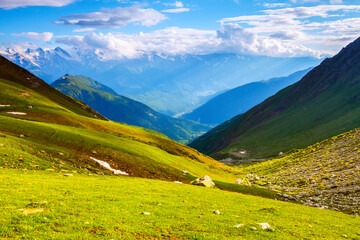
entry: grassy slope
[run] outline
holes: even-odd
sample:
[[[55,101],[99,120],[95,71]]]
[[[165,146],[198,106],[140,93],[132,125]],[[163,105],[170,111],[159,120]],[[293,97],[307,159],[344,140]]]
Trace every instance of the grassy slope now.
[[[260,175],[265,177],[258,182],[271,182],[268,187],[277,189],[283,191],[300,199],[304,204],[313,206],[324,207],[354,214],[360,214],[360,129],[356,129],[351,131],[331,138],[301,150],[298,150],[283,157],[278,158],[248,167],[242,170],[250,173]]]
[[[92,156],[111,163],[113,168],[125,171],[134,176],[172,180],[178,180],[188,182],[190,177],[182,174],[182,170],[188,170],[191,175],[198,176],[206,174],[211,175],[214,179],[233,182],[235,178],[235,171],[205,156],[190,148],[169,140],[166,136],[150,130],[118,123],[88,118],[74,113],[32,90],[1,78],[0,83],[0,103],[12,105],[8,107],[0,107],[0,131],[6,135],[6,141],[10,141],[12,145],[26,146],[31,149],[30,154],[35,155],[43,149],[52,160],[59,159],[72,165],[84,168],[100,168],[88,157]],[[19,116],[8,114],[9,111],[26,112],[27,116]],[[24,134],[25,138],[19,138],[19,134]],[[60,157],[59,152],[66,153]],[[33,109],[27,109],[31,104]],[[55,169],[60,172],[61,167]]]
[[[190,120],[171,118],[155,111],[147,106],[141,103],[117,94],[111,89],[89,78],[82,76],[76,76],[66,75],[53,83],[52,86],[63,93],[82,101],[111,120],[142,127],[154,130],[163,133],[172,139],[173,139],[182,143],[186,143],[209,130],[210,128]]]
[[[42,80],[37,77],[26,70],[16,65],[8,60],[2,56],[0,56],[0,78],[9,80],[25,87],[36,90],[37,93],[41,94],[47,98],[61,106],[66,108],[80,115],[94,118],[105,119],[102,115],[99,114],[95,111],[85,104],[70,97],[63,94],[57,90],[53,88]]]
[[[89,176],[76,174],[72,177],[65,177],[61,174],[41,171],[28,171],[0,169],[0,188],[2,195],[0,202],[0,238],[33,239],[237,239],[242,238],[249,239],[360,239],[359,218],[341,213],[327,210],[317,209],[289,203],[199,187],[144,179],[95,175]],[[261,230],[257,223],[267,222],[276,230],[273,232]],[[43,212],[26,215],[22,212],[29,209],[43,209]],[[239,228],[232,227],[238,224],[246,224]],[[219,210],[221,214],[217,215],[212,212]],[[45,200],[46,204],[35,204]],[[150,212],[148,216],[141,213]],[[255,226],[257,230],[250,229]]]
[[[291,86],[284,89],[246,113],[223,124],[193,142],[190,146],[194,147],[200,151],[218,158],[234,157],[240,149],[246,149],[247,153],[239,158],[256,158],[269,157],[296,148],[301,148],[360,126],[360,99],[359,95],[360,87],[360,52],[360,40],[357,40],[331,59],[327,59],[320,65],[308,73],[302,80]]]

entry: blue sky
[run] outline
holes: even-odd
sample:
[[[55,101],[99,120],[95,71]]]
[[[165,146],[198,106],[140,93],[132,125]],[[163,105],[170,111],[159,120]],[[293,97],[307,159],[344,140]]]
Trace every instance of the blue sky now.
[[[148,52],[155,52],[160,55],[193,54],[205,54],[217,52],[225,52],[260,55],[292,57],[297,56],[313,56],[317,57],[333,54],[360,35],[360,5],[358,0],[264,0],[219,0],[173,1],[87,0],[0,0],[0,47],[34,48],[39,47],[53,48],[57,46],[68,48],[92,49],[106,58],[136,58]]]

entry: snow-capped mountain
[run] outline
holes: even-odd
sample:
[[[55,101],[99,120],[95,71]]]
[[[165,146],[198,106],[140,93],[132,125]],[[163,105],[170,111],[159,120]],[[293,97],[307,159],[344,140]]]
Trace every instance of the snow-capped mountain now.
[[[74,75],[82,75],[90,77],[112,88],[120,94],[128,96],[142,102],[163,113],[170,115],[190,111],[210,98],[212,94],[247,83],[287,75],[300,70],[317,65],[321,60],[309,57],[295,58],[277,58],[262,56],[252,56],[229,54],[189,55],[161,56],[154,54],[148,54],[136,59],[110,59],[95,50],[71,48],[65,50],[58,47],[54,49],[39,48],[35,49],[23,49],[19,48],[5,49],[0,49],[0,54],[17,64],[25,68],[50,83],[67,73]]]

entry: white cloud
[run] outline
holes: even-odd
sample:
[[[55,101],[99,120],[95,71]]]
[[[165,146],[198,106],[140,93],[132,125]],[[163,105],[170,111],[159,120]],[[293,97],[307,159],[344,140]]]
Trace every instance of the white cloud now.
[[[351,41],[358,37],[360,30],[360,18],[349,18],[351,12],[360,12],[360,5],[320,5],[312,7],[301,7],[274,9],[263,10],[263,14],[258,15],[242,16],[222,19],[220,23],[235,23],[241,26],[246,26],[246,29],[260,36],[279,40],[296,45],[301,45],[316,49],[324,49],[325,44],[326,45],[340,46],[346,45]],[[308,20],[313,17],[322,17],[320,18]],[[328,52],[331,54],[335,52]]]
[[[330,4],[343,4],[343,1],[341,0],[330,0]]]
[[[303,46],[299,44],[294,44],[286,41],[282,41],[278,39],[259,35],[255,33],[248,29],[242,27],[236,24],[230,23],[226,24],[222,24],[222,28],[217,31],[217,36],[223,40],[222,45],[222,51],[256,55],[263,55],[279,57],[309,56],[313,56],[320,57],[321,52],[315,51],[309,48]]]
[[[158,24],[161,21],[167,19],[164,15],[157,11],[153,9],[143,9],[137,6],[132,6],[123,8],[120,7],[112,9],[103,9],[102,11],[82,14],[76,14],[64,16],[59,19],[60,20],[55,23],[59,24],[70,25],[77,25],[82,27],[105,28],[118,28],[126,25],[130,23],[139,23],[144,26],[150,26]]]
[[[61,7],[69,4],[75,1],[76,0],[1,0],[0,3],[0,8],[9,9],[17,8],[17,7],[36,6],[44,6]]]
[[[268,8],[272,8],[283,7],[287,6],[289,4],[283,3],[264,3],[263,6]]]
[[[147,33],[134,34],[130,35],[126,34],[101,34],[89,33],[84,36],[68,37],[57,39],[58,43],[66,44],[75,47],[89,49],[95,49],[97,53],[105,59],[120,58],[136,58],[148,53],[155,53],[162,56],[166,56],[186,54],[234,53],[274,56],[319,56],[320,53],[307,48],[303,46],[287,43],[275,38],[267,38],[256,34],[235,24],[222,24],[220,31],[209,31],[193,29],[184,29],[173,27]]]
[[[35,33],[37,32],[26,32],[22,33],[14,33],[11,35],[19,37],[25,37],[38,40],[46,41],[50,41],[53,37],[54,34],[51,32]]]
[[[184,6],[184,5],[181,1],[177,1],[173,3],[162,3],[166,6],[173,6],[179,8],[183,8]]]
[[[76,29],[71,32],[85,32],[97,30],[94,28],[83,28],[81,29]]]
[[[176,8],[174,9],[170,9],[164,10],[161,12],[170,13],[177,13],[188,12],[191,10],[188,8]]]

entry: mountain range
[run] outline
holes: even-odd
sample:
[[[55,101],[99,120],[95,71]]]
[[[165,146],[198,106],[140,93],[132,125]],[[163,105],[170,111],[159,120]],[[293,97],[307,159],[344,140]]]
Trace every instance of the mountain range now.
[[[279,76],[285,76],[300,70],[317,65],[321,60],[309,57],[287,58],[278,58],[262,56],[252,56],[232,54],[186,55],[169,56],[165,57],[150,53],[140,58],[134,59],[106,59],[92,50],[82,50],[74,48],[64,50],[58,47],[54,49],[26,49],[15,48],[1,49],[0,54],[50,83],[67,73],[74,75],[82,75],[90,77],[115,90],[118,94],[129,97],[144,103],[155,110],[170,116],[190,111],[206,102],[210,95],[251,82]],[[262,71],[255,71],[261,67]]]
[[[183,115],[182,118],[193,120],[203,124],[216,125],[224,122],[232,118],[237,115],[245,112],[274,94],[280,90],[298,81],[312,69],[308,69],[296,72],[286,77],[273,78],[268,80],[257,82],[252,82],[224,92],[212,98],[206,103],[189,113]]]
[[[151,129],[162,133],[166,135],[170,138],[183,143],[187,143],[197,137],[207,132],[210,128],[206,126],[190,120],[173,118],[155,111],[144,104],[126,97],[118,95],[114,90],[90,78],[82,76],[74,76],[67,74],[62,77],[51,84],[51,86],[65,94],[86,103],[90,107],[109,119],[115,121]]]
[[[360,126],[360,38],[345,47],[334,57],[325,59],[322,63],[307,74],[298,82],[280,91],[275,95],[241,115],[237,116],[213,129],[190,144],[193,147],[204,153],[209,154],[219,159],[228,158],[265,158],[277,155],[281,152],[285,152],[295,148],[302,148],[330,137]]]

